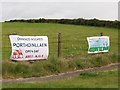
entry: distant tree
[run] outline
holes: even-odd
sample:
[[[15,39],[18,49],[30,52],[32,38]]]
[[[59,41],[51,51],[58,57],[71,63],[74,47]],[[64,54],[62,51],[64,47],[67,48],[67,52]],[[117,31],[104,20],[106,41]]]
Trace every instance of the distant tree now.
[[[22,19],[20,20],[14,19],[16,20],[4,21],[7,22],[20,22],[35,23],[55,23],[66,24],[81,25],[93,26],[104,27],[115,28],[119,28],[120,26],[120,21],[114,20],[116,21],[111,21],[99,20],[95,18],[93,19],[88,19],[90,20],[81,18],[75,19],[48,19],[40,18],[38,19],[30,19],[26,20]]]

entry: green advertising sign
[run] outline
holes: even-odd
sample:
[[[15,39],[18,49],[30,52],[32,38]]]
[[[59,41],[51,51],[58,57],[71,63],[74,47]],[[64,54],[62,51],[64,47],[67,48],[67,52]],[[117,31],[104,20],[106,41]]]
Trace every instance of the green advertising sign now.
[[[87,37],[88,45],[89,45],[88,52],[89,53],[97,53],[104,52],[108,52],[110,47],[109,41],[109,37],[107,36],[98,36],[96,37]]]

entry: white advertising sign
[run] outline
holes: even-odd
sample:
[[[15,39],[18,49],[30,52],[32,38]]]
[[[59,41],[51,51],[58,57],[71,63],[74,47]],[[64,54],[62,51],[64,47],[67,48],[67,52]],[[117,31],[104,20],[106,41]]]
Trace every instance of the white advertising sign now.
[[[48,57],[49,52],[48,41],[48,37],[46,36],[23,36],[15,35],[11,35],[9,36],[12,48],[12,53],[10,59],[13,60],[23,61],[24,60],[34,60],[43,59],[47,59]]]
[[[97,53],[104,52],[108,52],[109,48],[110,48],[109,37],[110,36],[97,36],[95,37],[87,37],[88,45],[89,45],[88,52],[89,53]]]

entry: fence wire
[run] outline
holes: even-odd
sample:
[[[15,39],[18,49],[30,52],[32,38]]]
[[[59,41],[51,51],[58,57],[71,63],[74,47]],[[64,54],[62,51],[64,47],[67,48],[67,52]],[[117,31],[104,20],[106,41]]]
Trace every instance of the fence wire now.
[[[60,44],[61,45],[60,48],[61,46],[60,51],[60,57],[64,59],[71,59],[79,57],[80,58],[85,59],[87,54],[87,40],[85,38],[83,39],[78,38],[76,34],[76,37],[72,37],[72,35],[65,35],[61,33],[61,34],[60,38],[61,37],[60,41],[61,39]],[[9,36],[11,34],[3,34],[2,37],[2,51],[3,49],[2,53],[4,60],[10,60],[11,50],[12,49],[11,46]],[[58,55],[58,34],[55,35],[51,37],[47,37],[50,39],[48,39],[49,45],[49,57],[56,57],[57,59]],[[26,35],[29,36],[34,36],[32,35]],[[38,35],[33,35],[36,36],[40,36]]]

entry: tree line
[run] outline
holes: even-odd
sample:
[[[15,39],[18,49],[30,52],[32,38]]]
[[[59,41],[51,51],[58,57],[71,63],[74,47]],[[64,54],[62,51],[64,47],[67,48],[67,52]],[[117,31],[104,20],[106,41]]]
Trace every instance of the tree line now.
[[[66,24],[81,25],[93,26],[102,27],[115,28],[119,28],[120,24],[120,21],[117,20],[113,21],[100,20],[95,18],[93,19],[85,19],[81,18],[75,19],[49,19],[41,18],[39,19],[30,19],[26,20],[22,19],[19,20],[15,19],[17,20],[4,21],[7,22],[20,22],[35,23],[53,23]]]

